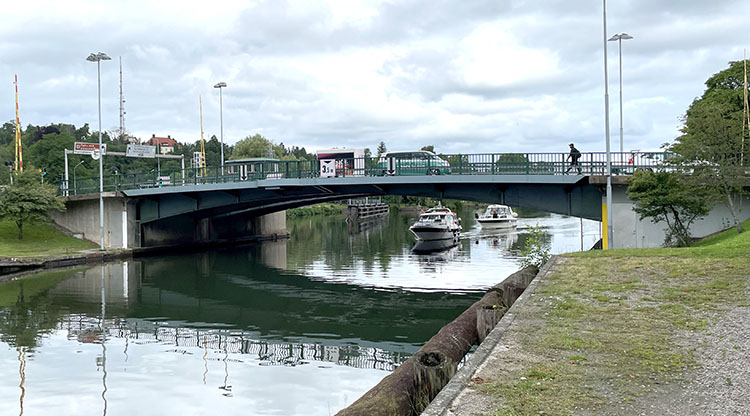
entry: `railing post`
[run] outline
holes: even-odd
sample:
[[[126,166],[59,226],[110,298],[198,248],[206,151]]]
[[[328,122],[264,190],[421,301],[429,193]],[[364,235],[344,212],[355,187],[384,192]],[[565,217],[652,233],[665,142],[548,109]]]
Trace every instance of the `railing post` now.
[[[529,175],[530,171],[530,166],[529,155],[528,153],[524,153],[525,163],[525,174],[528,175]]]

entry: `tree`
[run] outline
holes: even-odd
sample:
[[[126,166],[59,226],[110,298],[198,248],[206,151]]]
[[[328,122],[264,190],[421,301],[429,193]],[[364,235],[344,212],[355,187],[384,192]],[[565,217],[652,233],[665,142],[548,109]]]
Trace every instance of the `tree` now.
[[[259,134],[255,134],[254,136],[249,136],[237,142],[232,153],[233,159],[239,159],[255,157],[274,157],[274,143]]]
[[[387,149],[385,144],[382,140],[378,145],[377,150],[376,149],[378,158],[382,155],[387,152]]]
[[[744,118],[744,90],[742,62],[733,62],[728,69],[715,74],[706,81],[707,89],[701,97],[694,100],[686,112],[682,132],[670,149],[679,155],[674,161],[682,167],[686,180],[698,189],[705,189],[710,192],[721,192],[723,202],[728,206],[738,232],[743,232],[737,213],[734,199],[745,194],[748,183],[747,168],[750,164],[750,158],[744,148],[748,131],[743,128]]]
[[[419,150],[428,151],[434,153],[434,145],[430,145],[426,146],[424,146]]]
[[[18,228],[18,239],[23,239],[23,223],[40,222],[47,220],[49,210],[65,211],[65,206],[62,198],[56,196],[56,187],[46,184],[41,186],[38,172],[34,169],[28,169],[21,173],[16,173],[14,180],[14,184],[6,187],[0,192],[0,218],[14,220]]]
[[[647,170],[638,170],[628,181],[627,195],[635,204],[634,211],[640,215],[640,220],[649,217],[655,224],[661,221],[667,222],[668,231],[664,241],[664,246],[689,246],[692,241],[689,232],[689,227],[696,219],[707,214],[715,201],[712,194],[704,189],[697,189],[692,184],[685,180],[686,176],[678,173],[670,172],[654,172]]]

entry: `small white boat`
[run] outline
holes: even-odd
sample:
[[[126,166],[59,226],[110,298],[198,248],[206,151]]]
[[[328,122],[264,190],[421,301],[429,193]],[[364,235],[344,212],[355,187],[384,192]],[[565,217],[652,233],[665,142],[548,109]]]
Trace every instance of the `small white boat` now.
[[[460,220],[456,213],[445,207],[439,206],[421,213],[418,219],[409,229],[418,241],[424,241],[447,240],[457,241],[459,237],[461,230]]]
[[[496,204],[493,204],[488,206],[484,213],[480,215],[475,213],[475,216],[482,228],[495,229],[514,228],[517,224],[517,215],[509,206]]]

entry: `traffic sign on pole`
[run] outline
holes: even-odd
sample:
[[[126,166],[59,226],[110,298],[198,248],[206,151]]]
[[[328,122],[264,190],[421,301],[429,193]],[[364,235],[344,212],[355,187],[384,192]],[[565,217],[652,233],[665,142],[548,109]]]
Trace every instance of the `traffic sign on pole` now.
[[[99,143],[75,142],[74,147],[73,153],[76,154],[93,155],[94,151],[99,151]],[[106,154],[106,144],[102,144],[102,154]]]

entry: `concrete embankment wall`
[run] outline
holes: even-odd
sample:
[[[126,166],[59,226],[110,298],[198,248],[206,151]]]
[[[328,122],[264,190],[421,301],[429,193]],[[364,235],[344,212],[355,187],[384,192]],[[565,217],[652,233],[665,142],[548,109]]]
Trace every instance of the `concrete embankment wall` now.
[[[650,218],[640,220],[638,214],[633,210],[634,204],[626,196],[626,186],[620,185],[613,188],[612,208],[614,241],[611,247],[616,249],[625,248],[657,248],[662,246],[668,228],[665,222],[653,223]],[[690,228],[691,235],[696,238],[702,238],[731,227],[734,222],[730,210],[722,204],[715,206],[707,216],[697,219]],[[746,196],[742,199],[736,198],[735,206],[740,222],[750,219],[750,197]]]

